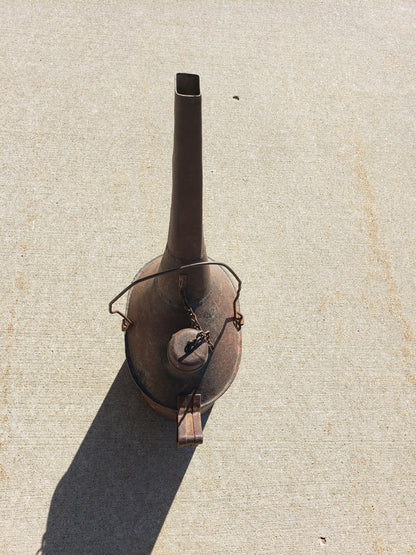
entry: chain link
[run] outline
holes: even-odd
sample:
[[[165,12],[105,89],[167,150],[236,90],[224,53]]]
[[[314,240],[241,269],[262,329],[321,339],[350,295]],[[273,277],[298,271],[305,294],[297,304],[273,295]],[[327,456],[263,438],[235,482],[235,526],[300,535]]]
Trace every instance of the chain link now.
[[[189,341],[185,347],[185,352],[188,353],[195,349],[204,341],[207,343],[208,347],[211,352],[214,350],[214,346],[210,338],[210,331],[204,331],[201,326],[195,313],[189,304],[186,298],[185,291],[186,276],[182,275],[179,278],[179,289],[180,293],[184,306],[186,312],[189,318],[191,325],[194,329],[198,331],[197,335],[194,340]]]

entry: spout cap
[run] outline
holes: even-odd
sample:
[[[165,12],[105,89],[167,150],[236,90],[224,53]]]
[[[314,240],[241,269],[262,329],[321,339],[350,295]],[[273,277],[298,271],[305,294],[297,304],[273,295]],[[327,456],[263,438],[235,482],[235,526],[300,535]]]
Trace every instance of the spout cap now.
[[[180,330],[172,336],[168,345],[168,353],[169,368],[174,374],[178,374],[184,377],[201,369],[207,361],[208,357],[208,346],[205,340],[198,341],[198,331],[192,328],[186,328]]]

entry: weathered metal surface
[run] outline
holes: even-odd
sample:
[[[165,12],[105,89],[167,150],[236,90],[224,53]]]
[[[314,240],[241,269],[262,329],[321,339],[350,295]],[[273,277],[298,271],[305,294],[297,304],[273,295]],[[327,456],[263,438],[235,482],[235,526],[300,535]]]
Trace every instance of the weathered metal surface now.
[[[191,447],[197,446],[203,442],[203,436],[200,410],[201,398],[201,394],[191,394],[193,395],[178,396],[177,403],[178,412],[177,417],[177,446],[182,447],[186,446]]]

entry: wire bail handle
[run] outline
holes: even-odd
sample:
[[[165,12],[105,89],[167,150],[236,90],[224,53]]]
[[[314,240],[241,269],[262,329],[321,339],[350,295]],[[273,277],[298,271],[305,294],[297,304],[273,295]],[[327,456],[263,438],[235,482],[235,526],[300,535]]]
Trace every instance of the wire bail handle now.
[[[123,318],[122,327],[122,331],[126,331],[130,325],[134,325],[133,321],[120,311],[118,310],[113,310],[113,304],[134,286],[142,282],[170,273],[177,272],[196,267],[206,265],[216,265],[226,268],[231,273],[238,283],[236,294],[233,303],[233,324],[239,332],[244,322],[243,315],[237,311],[237,304],[240,294],[242,283],[237,274],[225,263],[213,261],[203,261],[180,266],[180,267],[170,269],[162,271],[140,278],[132,282],[115,297],[109,302],[109,310],[110,314],[118,314]]]

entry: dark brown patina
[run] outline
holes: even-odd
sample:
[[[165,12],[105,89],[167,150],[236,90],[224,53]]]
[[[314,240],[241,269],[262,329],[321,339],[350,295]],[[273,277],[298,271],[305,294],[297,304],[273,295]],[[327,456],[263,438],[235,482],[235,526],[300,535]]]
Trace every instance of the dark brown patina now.
[[[241,354],[241,333],[242,317],[239,311],[239,296],[241,281],[227,265],[209,260],[206,253],[202,222],[202,157],[201,102],[198,75],[178,74],[176,78],[172,200],[168,239],[164,254],[151,261],[139,271],[132,283],[110,303],[110,313],[114,302],[129,289],[126,315],[122,314],[127,359],[132,376],[150,405],[165,417],[178,420],[178,446],[203,443],[200,416],[227,390],[237,372]],[[233,285],[229,271],[238,280],[238,289]]]

